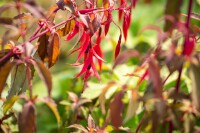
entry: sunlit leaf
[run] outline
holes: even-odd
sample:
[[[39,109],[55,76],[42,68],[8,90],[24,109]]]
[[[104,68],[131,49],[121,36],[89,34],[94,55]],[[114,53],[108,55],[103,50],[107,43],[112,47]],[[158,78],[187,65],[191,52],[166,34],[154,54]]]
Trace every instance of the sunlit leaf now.
[[[6,101],[3,107],[3,113],[6,114],[9,109],[11,109],[14,104],[19,98],[18,96],[13,96],[13,97]]]
[[[88,118],[88,128],[95,128],[95,123],[91,115],[89,115]]]
[[[49,37],[49,40],[48,51],[47,51],[49,59],[48,62],[49,63],[48,66],[49,68],[53,66],[57,61],[60,54],[60,38],[58,34],[59,33],[54,33],[53,35]]]
[[[73,125],[68,126],[68,128],[75,128],[80,130],[84,132],[84,133],[88,133],[87,129],[85,128],[81,125],[77,124],[73,124]]]

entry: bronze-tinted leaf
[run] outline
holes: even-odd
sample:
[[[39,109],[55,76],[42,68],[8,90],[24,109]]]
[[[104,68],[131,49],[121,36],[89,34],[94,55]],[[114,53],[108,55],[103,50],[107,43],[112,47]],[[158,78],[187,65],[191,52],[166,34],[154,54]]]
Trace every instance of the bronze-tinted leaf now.
[[[6,81],[11,70],[14,65],[14,63],[12,63],[8,61],[8,62],[0,67],[0,96],[5,86],[6,82]]]
[[[13,19],[8,17],[0,17],[0,24],[4,24],[11,25],[13,23]]]
[[[47,61],[48,60],[48,56],[47,51],[48,43],[49,35],[48,34],[44,34],[39,38],[38,42],[39,44],[38,49],[38,53],[42,61]]]
[[[19,131],[21,133],[32,133],[36,132],[36,115],[35,108],[32,102],[29,102],[25,104],[23,108],[21,113],[19,113],[19,117],[18,121]]]
[[[74,29],[76,22],[75,20],[70,20],[72,21],[68,21],[63,28],[57,30],[57,34],[58,33],[60,37],[65,36]]]
[[[52,79],[50,71],[48,70],[42,62],[39,62],[32,60],[32,63],[34,66],[39,75],[40,78],[42,78],[40,79],[44,81],[46,86],[48,90],[48,94],[50,95],[51,94],[52,86]]]
[[[60,54],[60,38],[58,34],[59,33],[55,33],[51,36],[50,36],[49,40],[48,51],[47,51],[49,59],[48,62],[49,63],[48,66],[49,68],[53,66],[57,61]]]
[[[158,63],[155,59],[155,58],[152,57],[149,62],[149,66],[148,70],[149,78],[153,85],[155,96],[157,98],[162,98],[162,80],[160,76],[160,69]]]
[[[76,6],[75,2],[72,1],[74,0],[60,0],[56,3],[59,8],[59,9],[63,10],[67,10],[74,14],[76,11]]]
[[[122,125],[122,114],[124,103],[123,105],[122,99],[124,95],[124,91],[123,90],[119,92],[115,95],[115,96],[113,100],[110,104],[110,113],[112,125],[117,129]]]

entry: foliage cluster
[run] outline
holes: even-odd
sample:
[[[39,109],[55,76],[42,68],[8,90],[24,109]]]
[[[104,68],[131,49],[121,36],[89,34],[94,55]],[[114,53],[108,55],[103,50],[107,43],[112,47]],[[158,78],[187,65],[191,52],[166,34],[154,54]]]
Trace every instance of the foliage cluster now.
[[[0,99],[3,107],[0,114],[1,132],[7,133],[14,132],[26,133],[43,132],[80,132],[89,133],[128,132],[150,132],[154,133],[167,132],[183,132],[187,133],[200,132],[200,87],[200,57],[199,53],[200,35],[200,4],[199,0],[168,0],[164,2],[153,0],[85,0],[81,1],[75,0],[58,0],[53,2],[52,6],[43,7],[34,0],[12,0],[4,2],[0,8],[1,39],[0,40]],[[156,20],[160,25],[153,24],[143,25],[145,22],[135,21],[136,15],[143,15],[143,6],[148,5],[150,9],[146,18],[142,16],[142,21],[146,21],[155,14],[159,14],[160,20]],[[52,74],[57,64],[60,68],[66,67],[69,69],[60,80],[57,80],[62,87],[55,87],[52,83],[55,79]],[[162,13],[153,13],[154,3],[158,3],[164,7]],[[40,96],[43,91],[41,86],[36,84],[40,79],[47,87],[47,94]],[[67,58],[68,67],[61,61],[63,58]],[[72,66],[80,68],[76,75]],[[54,115],[45,113],[50,109]],[[55,90],[60,93],[56,97]],[[57,120],[57,124],[49,122]],[[69,46],[63,46],[67,41]],[[135,41],[133,36],[138,36]],[[37,89],[39,94],[34,94]],[[137,14],[137,8],[140,10]]]

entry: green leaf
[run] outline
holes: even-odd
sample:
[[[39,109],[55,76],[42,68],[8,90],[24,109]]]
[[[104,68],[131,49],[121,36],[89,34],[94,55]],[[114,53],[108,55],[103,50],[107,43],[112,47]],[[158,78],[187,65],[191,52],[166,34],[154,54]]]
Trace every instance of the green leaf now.
[[[25,92],[28,87],[26,73],[26,66],[24,64],[20,64],[16,66],[15,69],[12,70],[11,77],[11,87],[8,94],[6,98],[7,98],[8,101],[12,96],[17,95],[22,92]]]

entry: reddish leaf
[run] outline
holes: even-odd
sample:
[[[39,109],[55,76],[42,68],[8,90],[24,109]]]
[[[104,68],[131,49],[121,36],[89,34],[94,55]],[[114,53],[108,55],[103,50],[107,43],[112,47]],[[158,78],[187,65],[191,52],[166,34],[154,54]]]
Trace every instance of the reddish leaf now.
[[[138,82],[138,85],[140,85],[145,78],[146,78],[148,74],[148,70],[146,70],[144,74],[142,76]]]
[[[94,62],[91,62],[91,66],[93,70],[94,74],[97,78],[100,82],[100,77],[98,73],[94,64]]]
[[[120,21],[122,17],[123,13],[123,10],[121,9],[119,10],[118,11],[119,15],[118,16],[118,20]],[[126,0],[120,0],[120,8],[123,8],[126,3]]]
[[[183,55],[190,56],[192,53],[195,46],[196,40],[195,35],[194,37],[186,38],[184,46]]]
[[[124,95],[124,91],[123,90],[119,92],[115,95],[115,96],[113,100],[110,104],[110,113],[112,125],[117,129],[122,125],[122,114],[124,103],[123,105],[122,99]]]
[[[92,59],[92,55],[89,55],[89,56],[85,61],[81,71],[75,76],[78,77],[88,70],[91,66]]]
[[[134,50],[129,50],[125,51],[122,53],[117,57],[113,66],[113,70],[117,65],[125,63],[126,61],[132,57],[139,57],[139,55],[140,55],[138,51]]]
[[[123,28],[123,32],[125,40],[127,39],[128,30],[130,26],[131,20],[131,10],[126,10],[124,14]]]
[[[36,117],[35,108],[33,104],[34,103],[29,102],[25,104],[23,108],[21,113],[19,113],[19,121],[18,119],[19,125],[18,125],[19,127],[19,132],[22,133],[32,133],[36,132]]]
[[[43,63],[32,60],[32,63],[37,71],[39,75],[39,76],[41,79],[42,80],[45,82],[46,88],[47,86],[49,97],[51,95],[52,85],[52,79],[50,71],[45,67]]]
[[[120,34],[117,45],[115,51],[115,60],[118,56],[121,48],[121,39],[122,37],[121,32]]]
[[[78,57],[76,61],[77,62],[78,62],[84,53],[88,51],[85,50],[87,50],[90,44],[90,36],[89,35],[85,33],[84,35],[86,36],[81,39],[85,39],[83,43],[82,44]]]
[[[106,36],[108,32],[110,27],[110,23],[112,22],[112,15],[109,11],[107,19],[105,23],[105,34]]]
[[[74,29],[69,33],[65,40],[69,41],[70,40],[79,32],[79,24],[80,23],[76,22]]]
[[[0,69],[0,96],[5,86],[6,82],[6,81],[11,70],[14,65],[14,63],[12,63],[8,61],[8,62],[1,66]]]
[[[58,34],[58,33],[55,32],[51,37],[50,35],[49,41],[50,45],[49,43],[48,50],[48,55],[49,57],[48,64],[49,62],[48,66],[49,68],[53,66],[57,61],[60,54],[60,38]]]
[[[138,0],[132,0],[132,6],[135,8],[136,5]]]

